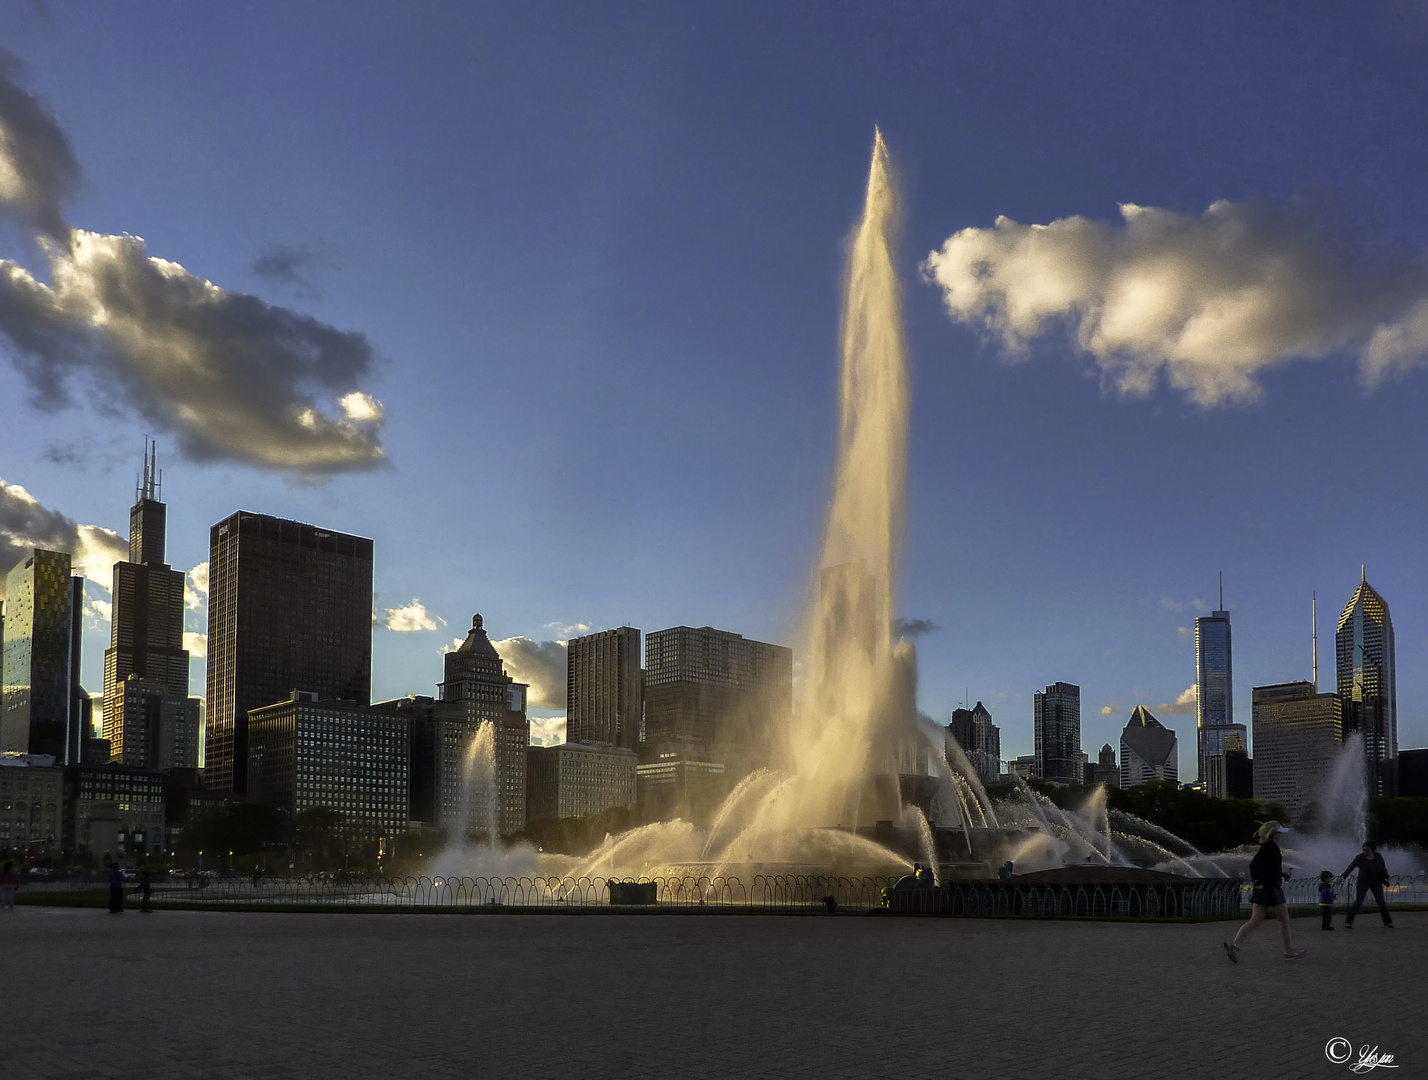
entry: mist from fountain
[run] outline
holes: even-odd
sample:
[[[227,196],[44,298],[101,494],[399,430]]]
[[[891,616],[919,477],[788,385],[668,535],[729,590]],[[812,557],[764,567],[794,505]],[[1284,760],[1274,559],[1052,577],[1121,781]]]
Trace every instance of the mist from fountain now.
[[[523,842],[507,846],[501,842],[499,836],[499,796],[496,777],[495,724],[488,722],[481,724],[468,742],[463,755],[462,779],[452,827],[445,846],[432,865],[432,877],[439,879],[469,877],[514,876],[536,872],[540,864],[539,854],[533,845]]]

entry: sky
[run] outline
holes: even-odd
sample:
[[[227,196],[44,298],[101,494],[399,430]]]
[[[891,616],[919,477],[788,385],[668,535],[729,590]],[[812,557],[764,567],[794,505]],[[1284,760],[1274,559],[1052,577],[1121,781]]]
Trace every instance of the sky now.
[[[1310,676],[1310,594],[1319,594],[1322,645],[1366,567],[1397,628],[1400,745],[1428,746],[1428,580],[1423,555],[1428,395],[1428,142],[1428,9],[1421,4],[670,3],[397,5],[372,3],[0,3],[0,259],[0,562],[30,543],[69,543],[91,575],[83,679],[101,685],[109,566],[119,550],[146,435],[159,442],[172,564],[188,571],[207,559],[207,527],[241,507],[375,539],[374,697],[433,692],[446,649],[478,610],[516,675],[532,680],[539,738],[559,732],[561,642],[587,628],[707,625],[792,644],[819,546],[837,439],[837,340],[844,244],[859,212],[875,124],[885,133],[904,202],[899,259],[913,383],[907,532],[899,610],[918,627],[919,708],[940,721],[965,700],[989,706],[1007,757],[1032,751],[1032,693],[1058,679],[1081,685],[1083,745],[1093,756],[1143,703],[1179,734],[1181,779],[1194,776],[1194,618],[1215,605],[1220,571],[1234,631],[1235,720],[1249,722],[1251,687]],[[205,625],[202,570],[191,576],[189,627],[197,651]]]

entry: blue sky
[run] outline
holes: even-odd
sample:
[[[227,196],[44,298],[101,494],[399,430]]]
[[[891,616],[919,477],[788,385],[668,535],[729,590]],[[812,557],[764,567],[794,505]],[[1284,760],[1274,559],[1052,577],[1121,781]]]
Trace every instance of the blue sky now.
[[[431,693],[444,646],[481,610],[494,638],[555,639],[569,626],[711,624],[767,640],[790,641],[819,541],[835,443],[837,334],[843,243],[859,211],[874,123],[885,131],[906,201],[901,255],[914,397],[903,613],[941,627],[918,638],[921,709],[941,719],[968,694],[992,708],[1007,756],[1031,751],[1031,693],[1056,679],[1083,686],[1083,745],[1094,754],[1143,702],[1180,733],[1182,778],[1193,774],[1193,717],[1164,710],[1194,681],[1193,619],[1223,571],[1235,642],[1236,719],[1248,722],[1251,686],[1309,676],[1309,593],[1319,591],[1325,640],[1364,563],[1396,619],[1401,745],[1428,744],[1428,581],[1422,552],[1428,376],[1411,348],[1374,389],[1360,367],[1369,332],[1407,311],[1338,304],[1341,294],[1416,296],[1428,231],[1425,206],[1428,19],[1420,5],[647,4],[341,4],[0,4],[0,40],[25,66],[12,79],[37,97],[67,136],[84,183],[62,209],[73,228],[143,238],[144,250],[220,287],[361,335],[308,385],[351,458],[294,466],[257,442],[263,396],[232,430],[176,419],[160,374],[121,394],[108,382],[135,369],[97,362],[68,369],[69,402],[37,409],[34,370],[0,363],[0,477],[72,521],[123,531],[144,435],[160,440],[173,563],[186,569],[206,559],[207,526],[240,506],[374,537],[378,614],[420,601],[437,630],[374,633],[374,694]],[[1216,200],[1253,209],[1294,252],[1299,228],[1328,263],[1275,279],[1286,294],[1328,285],[1326,327],[1298,359],[1276,353],[1251,372],[1253,392],[1206,404],[1160,369],[1127,393],[1113,364],[1078,346],[1074,312],[1039,325],[1011,363],[994,296],[957,322],[921,265],[958,231],[1086,217],[1119,237],[1123,202],[1182,214],[1191,232]],[[34,231],[10,219],[0,253],[49,281]],[[89,627],[85,679],[97,687],[106,626]],[[381,403],[379,423],[335,404],[352,391]],[[291,454],[317,453],[290,424]]]

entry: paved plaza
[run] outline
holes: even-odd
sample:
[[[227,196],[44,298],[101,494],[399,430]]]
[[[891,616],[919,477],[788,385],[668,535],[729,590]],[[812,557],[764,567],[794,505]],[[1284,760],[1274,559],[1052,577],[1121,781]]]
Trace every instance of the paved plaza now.
[[[0,914],[0,1078],[128,1078],[572,1077],[577,1078],[763,1077],[920,1078],[1349,1077],[1349,1066],[1328,1062],[1324,1044],[1337,1035],[1397,1055],[1392,1080],[1428,1075],[1427,913],[1401,913],[1392,932],[1365,916],[1353,931],[1320,932],[1314,919],[1295,920],[1307,960],[1286,964],[1269,927],[1249,942],[1238,967],[1227,963],[1219,945],[1234,923],[1168,924],[1010,921],[867,916],[279,914],[168,911],[150,915],[29,906]]]

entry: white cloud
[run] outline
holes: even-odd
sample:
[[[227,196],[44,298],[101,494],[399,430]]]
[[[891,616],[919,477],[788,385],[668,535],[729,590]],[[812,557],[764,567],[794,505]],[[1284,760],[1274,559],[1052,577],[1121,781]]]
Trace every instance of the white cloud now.
[[[1182,612],[1185,608],[1185,604],[1176,601],[1167,597],[1162,597],[1159,603],[1167,610],[1176,613]]]
[[[7,483],[0,477],[0,595],[4,595],[4,575],[35,547],[71,553],[73,570],[108,590],[112,584],[114,563],[128,557],[127,541],[112,530],[92,525],[80,524],[62,513],[45,507],[21,485]]]
[[[567,706],[567,671],[568,655],[566,643],[562,641],[538,641],[520,636],[492,642],[508,672],[516,681],[529,684],[528,699],[530,705],[540,708],[563,709]]]
[[[555,622],[544,624],[544,628],[555,632],[557,639],[563,642],[575,637],[588,633],[592,630],[592,626],[584,623],[566,624]]]
[[[440,646],[437,651],[441,654],[445,654],[457,651],[464,642],[464,637],[454,637],[449,645]]]
[[[384,409],[381,403],[362,391],[353,391],[339,399],[339,404],[347,419],[361,423],[380,423],[384,417]]]
[[[1192,628],[1187,626],[1177,627],[1177,632],[1182,640],[1193,640],[1194,636],[1194,632]]]
[[[531,745],[544,746],[557,745],[566,741],[567,734],[566,715],[547,717],[529,717]]]
[[[183,635],[183,646],[194,658],[206,658],[207,650],[207,634],[185,631]]]
[[[1061,325],[1070,329],[1078,346],[1094,358],[1105,377],[1125,394],[1147,395],[1163,377],[1205,407],[1257,398],[1261,372],[1296,359],[1320,359],[1342,351],[1360,355],[1362,381],[1370,388],[1428,358],[1428,264],[1399,253],[1362,251],[1307,213],[1267,202],[1233,203],[1219,200],[1200,216],[1124,203],[1120,225],[1069,216],[1046,225],[1023,225],[1002,216],[991,229],[967,228],[952,236],[923,263],[925,276],[941,288],[951,318],[979,326],[1011,356],[1025,355],[1029,341]]]
[[[386,609],[385,629],[395,632],[409,632],[434,631],[447,624],[445,619],[431,616],[419,599],[414,598],[410,604],[401,607]]]
[[[1104,716],[1109,716],[1114,714],[1116,710],[1114,706],[1107,704],[1100,709],[1100,714]]]
[[[358,387],[380,362],[368,339],[248,294],[227,291],[167,260],[148,255],[142,238],[73,229],[62,208],[81,184],[80,170],[63,129],[34,96],[15,83],[16,63],[0,55],[0,213],[35,238],[46,265],[38,275],[11,259],[0,259],[0,341],[40,407],[53,410],[70,402],[69,385],[81,378],[105,408],[127,407],[156,429],[174,433],[183,454],[193,460],[225,460],[283,470],[308,480],[382,464],[382,405]]]
[[[1178,696],[1174,703],[1162,702],[1155,711],[1169,714],[1194,715],[1197,710],[1197,688],[1193,684]]]
[[[184,596],[186,608],[193,611],[203,611],[206,607],[209,590],[209,561],[205,560],[191,568],[185,576],[185,585]]]
[[[85,617],[104,622],[112,622],[112,601],[104,599],[85,597],[83,613]]]

